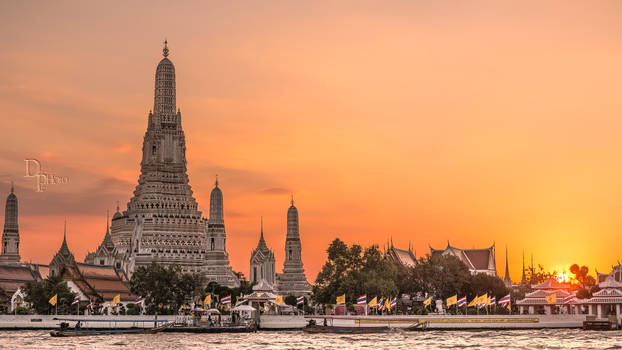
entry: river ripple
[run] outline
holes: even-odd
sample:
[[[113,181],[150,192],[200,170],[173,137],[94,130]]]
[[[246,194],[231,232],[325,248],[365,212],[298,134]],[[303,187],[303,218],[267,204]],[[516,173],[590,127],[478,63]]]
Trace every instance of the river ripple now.
[[[47,331],[0,331],[0,349],[150,349],[311,349],[477,349],[622,349],[622,331],[599,332],[574,330],[519,330],[497,331],[447,331],[401,332],[385,334],[351,335],[320,334],[308,335],[300,331],[274,332],[263,331],[247,334],[200,334],[166,333],[147,335],[102,336],[67,338],[52,338]]]

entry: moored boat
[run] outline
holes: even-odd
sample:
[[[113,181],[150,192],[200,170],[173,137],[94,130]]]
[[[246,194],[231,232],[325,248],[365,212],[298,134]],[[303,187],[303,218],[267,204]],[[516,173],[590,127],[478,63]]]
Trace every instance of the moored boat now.
[[[172,323],[164,321],[152,320],[125,321],[113,320],[85,319],[72,319],[54,318],[63,321],[60,325],[60,329],[51,331],[50,334],[53,337],[74,337],[81,336],[104,335],[127,334],[152,334],[160,332],[172,326]],[[105,322],[109,323],[126,322],[134,322],[133,327],[117,328],[119,327],[103,328],[83,328],[82,323],[87,323],[89,322]],[[135,326],[136,322],[145,323],[154,323],[154,327],[148,328],[140,328]],[[69,328],[69,323],[64,321],[76,321],[76,324],[74,328]],[[165,323],[158,326],[157,323]]]

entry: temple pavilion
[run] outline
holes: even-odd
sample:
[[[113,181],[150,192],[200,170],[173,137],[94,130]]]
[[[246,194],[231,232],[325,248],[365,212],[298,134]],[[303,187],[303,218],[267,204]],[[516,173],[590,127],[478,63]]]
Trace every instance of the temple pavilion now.
[[[517,301],[520,314],[545,314],[549,315],[555,313],[578,313],[577,306],[580,302],[578,300],[570,290],[570,283],[561,283],[553,278],[551,278],[533,287],[534,291],[526,294],[524,299]],[[550,298],[552,294],[556,294],[554,298]],[[553,303],[548,301],[554,299]]]
[[[588,307],[588,313],[597,317],[598,318],[606,318],[609,316],[615,315],[619,319],[621,318],[622,292],[622,282],[617,282],[613,276],[607,276],[604,281],[597,284],[601,290],[593,294],[592,298],[583,301],[582,304]]]

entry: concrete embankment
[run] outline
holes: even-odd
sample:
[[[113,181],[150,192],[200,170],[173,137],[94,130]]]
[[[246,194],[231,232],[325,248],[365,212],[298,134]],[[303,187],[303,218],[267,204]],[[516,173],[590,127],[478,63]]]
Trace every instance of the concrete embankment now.
[[[63,318],[68,318],[84,320],[106,320],[110,322],[86,322],[84,326],[91,328],[128,328],[130,327],[149,328],[153,327],[155,316],[151,315],[121,316],[106,316],[102,315],[98,316],[78,315],[0,315],[0,330],[29,329],[54,329],[58,328],[61,321],[53,319],[56,317]],[[165,316],[159,315],[156,319],[170,322],[175,320],[177,316],[171,315]],[[136,321],[134,322],[126,322],[128,321]]]
[[[582,327],[582,323],[585,319],[585,315],[467,315],[431,315],[423,316],[406,315],[402,316],[328,316],[327,325],[353,327],[357,326],[378,327],[406,328],[418,323],[427,322],[427,329],[532,329],[555,328],[578,328]],[[323,324],[324,320],[324,316],[305,316],[306,320],[314,319],[317,324]]]
[[[427,322],[428,329],[532,329],[555,328],[580,328],[585,319],[585,315],[493,315],[445,316],[439,315],[417,316],[412,315],[394,316],[321,316],[261,315],[260,320],[260,329],[265,330],[291,330],[302,329],[311,318],[321,325],[326,317],[329,325],[354,327],[355,326],[405,328],[421,322]],[[53,329],[58,328],[60,321],[53,318],[57,317],[87,320],[91,319],[106,320],[107,322],[86,322],[83,327],[96,328],[153,327],[154,315],[121,316],[49,315],[0,315],[0,330],[19,329]],[[165,316],[161,315],[156,318],[161,321],[173,322],[181,317],[172,315]]]

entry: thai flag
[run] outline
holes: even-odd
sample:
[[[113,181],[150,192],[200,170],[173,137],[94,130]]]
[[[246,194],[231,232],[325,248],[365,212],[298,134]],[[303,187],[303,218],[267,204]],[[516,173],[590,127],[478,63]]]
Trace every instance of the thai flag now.
[[[80,301],[79,297],[77,295],[73,300],[71,304],[72,305],[78,304]]]
[[[395,308],[397,305],[397,298],[395,297],[391,300],[390,305],[391,309]]]
[[[574,297],[573,295],[570,295],[566,297],[563,300],[563,304],[569,304],[573,301]]]
[[[496,296],[493,296],[490,300],[489,306],[490,305],[496,305]]]
[[[227,296],[226,296],[222,298],[221,297],[220,303],[223,304],[231,304],[231,295]]]
[[[507,295],[503,297],[499,300],[498,304],[501,305],[509,304],[510,302],[510,294]]]
[[[297,299],[297,305],[305,304],[304,303],[304,296],[299,296]]]
[[[87,308],[89,311],[93,309],[92,308],[94,307],[93,301],[92,303],[92,299],[89,304],[88,303]]]
[[[143,297],[138,297],[135,302],[135,305],[142,305],[144,301],[142,298]]]
[[[466,305],[467,304],[467,300],[466,296],[464,297],[463,297],[457,301],[457,307],[461,307]]]
[[[363,295],[357,298],[357,304],[365,304],[367,303],[366,294]]]
[[[377,306],[378,310],[382,309],[384,304],[384,297],[381,297],[378,301],[378,302]]]

